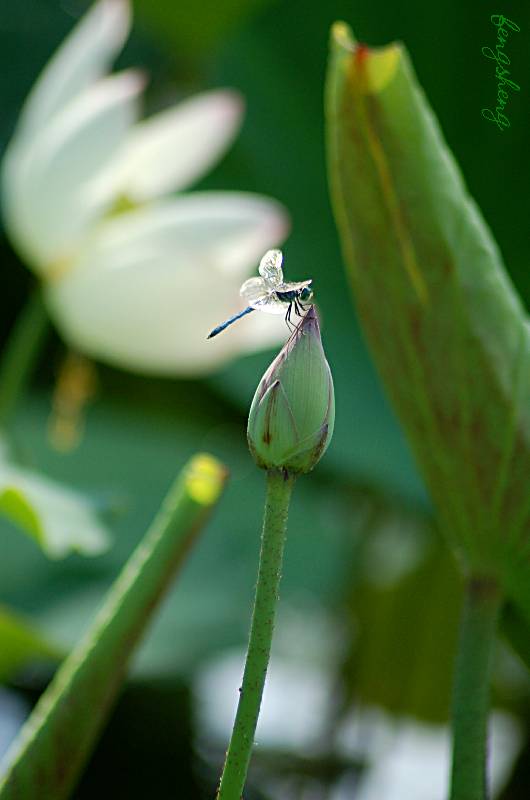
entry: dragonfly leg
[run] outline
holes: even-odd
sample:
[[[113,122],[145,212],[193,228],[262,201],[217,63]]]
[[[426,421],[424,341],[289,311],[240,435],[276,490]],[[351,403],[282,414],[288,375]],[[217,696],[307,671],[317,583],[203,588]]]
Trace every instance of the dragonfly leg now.
[[[303,314],[305,315],[309,309],[311,304],[305,304],[298,300],[298,304],[300,309],[302,309]],[[299,311],[298,313],[301,315]]]
[[[289,331],[293,331],[294,327],[291,322],[292,301],[288,307],[285,317],[285,321],[289,330]]]
[[[299,317],[303,317],[304,315],[305,308],[304,306],[299,299],[295,299],[295,306],[296,312]]]

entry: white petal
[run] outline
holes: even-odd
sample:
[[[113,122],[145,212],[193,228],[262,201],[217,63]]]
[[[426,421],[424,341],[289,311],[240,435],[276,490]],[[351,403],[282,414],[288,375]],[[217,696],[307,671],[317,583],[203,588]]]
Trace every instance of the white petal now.
[[[161,201],[115,217],[103,224],[105,247],[111,246],[120,264],[122,248],[125,260],[139,251],[174,253],[176,261],[190,258],[190,264],[208,274],[213,268],[228,278],[235,278],[241,283],[251,270],[256,273],[259,259],[270,242],[282,242],[289,231],[289,217],[284,207],[272,199],[251,193],[214,191],[210,192],[197,192]]]
[[[100,171],[107,167],[137,116],[137,100],[144,84],[143,78],[138,72],[128,71],[99,81],[80,95],[42,131],[41,135],[26,144],[13,141],[2,164],[3,198],[6,227],[18,247],[39,272],[52,271],[68,258],[89,224],[110,199],[92,191],[92,186]]]
[[[37,135],[45,124],[70,101],[97,79],[103,76],[119,51],[128,35],[130,27],[130,9],[128,0],[99,0],[74,28],[56,52],[39,77],[25,103],[17,129],[17,137]]]
[[[119,162],[115,164],[106,179],[115,182],[117,191],[136,202],[142,202],[186,187],[199,178],[216,162],[233,141],[239,129],[243,111],[243,101],[239,94],[231,90],[218,90],[197,95],[140,123],[133,129]]]
[[[223,361],[241,352],[266,346],[284,336],[284,328],[271,319],[268,326],[253,313],[211,342],[205,339],[210,330],[240,308],[239,287],[243,261],[246,265],[246,274],[252,270],[265,249],[280,242],[287,230],[287,217],[281,206],[267,199],[238,193],[200,193],[159,205],[153,209],[132,212],[110,221],[101,227],[90,248],[72,270],[50,286],[47,294],[50,310],[64,336],[78,349],[102,360],[139,372],[175,375],[197,375],[218,368]],[[225,267],[229,258],[237,263],[237,270],[229,271]]]

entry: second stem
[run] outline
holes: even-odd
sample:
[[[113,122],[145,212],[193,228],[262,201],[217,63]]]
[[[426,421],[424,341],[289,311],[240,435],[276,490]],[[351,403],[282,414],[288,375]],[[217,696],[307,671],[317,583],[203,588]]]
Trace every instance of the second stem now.
[[[4,349],[0,366],[0,428],[6,428],[11,419],[18,401],[28,381],[44,340],[48,325],[48,317],[40,291],[35,289],[16,320]]]
[[[485,800],[487,796],[487,729],[489,709],[490,680],[496,631],[502,597],[499,587],[492,579],[472,576],[466,582],[464,604],[454,681],[453,712],[453,756],[451,790],[451,800]]]
[[[267,474],[267,492],[257,585],[245,668],[236,717],[216,800],[241,800],[254,741],[255,733],[269,660],[281,574],[288,510],[294,477],[280,470],[270,470]]]

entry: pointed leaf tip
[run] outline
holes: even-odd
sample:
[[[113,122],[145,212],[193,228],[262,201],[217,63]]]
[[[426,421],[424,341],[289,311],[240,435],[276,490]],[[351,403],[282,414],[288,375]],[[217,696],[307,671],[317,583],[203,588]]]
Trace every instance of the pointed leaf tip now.
[[[364,94],[374,94],[383,90],[395,76],[401,54],[401,48],[399,44],[395,43],[379,48],[370,47],[362,43],[357,42],[351,29],[346,23],[339,21],[333,24],[331,28],[331,44],[336,53],[348,60],[348,70],[351,81]]]
[[[335,21],[331,27],[331,43],[337,46],[351,51],[355,51],[356,42],[351,27],[343,21]]]

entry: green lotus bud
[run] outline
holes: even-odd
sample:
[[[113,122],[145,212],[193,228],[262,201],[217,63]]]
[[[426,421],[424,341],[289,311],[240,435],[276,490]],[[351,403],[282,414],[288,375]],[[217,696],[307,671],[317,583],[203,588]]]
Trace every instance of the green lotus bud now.
[[[334,391],[331,373],[322,345],[318,319],[312,306],[268,369],[257,388],[250,411],[248,426],[248,441],[251,452],[258,466],[266,469],[275,468],[302,473],[310,471],[320,459],[330,442],[334,425]]]

